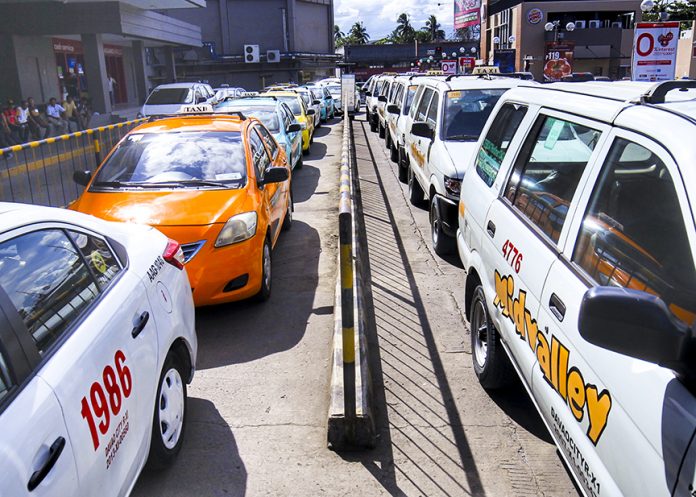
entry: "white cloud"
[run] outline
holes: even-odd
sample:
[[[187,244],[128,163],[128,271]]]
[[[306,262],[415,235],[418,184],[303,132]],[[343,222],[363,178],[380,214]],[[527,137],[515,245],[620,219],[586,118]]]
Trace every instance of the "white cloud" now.
[[[376,40],[386,36],[395,28],[398,16],[404,12],[410,15],[412,25],[417,29],[421,28],[430,15],[435,15],[448,37],[453,33],[453,2],[441,0],[384,0],[380,1],[370,0],[334,0],[334,9],[335,21],[340,27],[343,32],[347,33],[355,22],[363,21],[371,40]]]

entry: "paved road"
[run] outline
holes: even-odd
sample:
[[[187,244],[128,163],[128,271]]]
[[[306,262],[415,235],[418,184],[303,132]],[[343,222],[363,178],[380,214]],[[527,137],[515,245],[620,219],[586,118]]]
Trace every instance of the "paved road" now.
[[[355,130],[371,257],[377,336],[370,337],[376,352],[374,372],[381,441],[378,449],[362,453],[337,454],[326,449],[326,414],[328,406],[333,305],[337,246],[337,187],[342,123],[337,121],[320,129],[305,167],[295,173],[293,183],[296,211],[292,230],[282,235],[274,255],[273,297],[265,304],[240,303],[197,311],[199,352],[197,376],[189,389],[189,424],[183,449],[174,467],[162,473],[144,472],[133,493],[135,497],[176,496],[437,496],[522,496],[531,495],[570,496],[577,495],[532,405],[518,388],[491,397],[480,388],[471,369],[468,333],[462,321],[462,270],[432,255],[427,238],[427,214],[410,208],[378,138],[356,121]]]

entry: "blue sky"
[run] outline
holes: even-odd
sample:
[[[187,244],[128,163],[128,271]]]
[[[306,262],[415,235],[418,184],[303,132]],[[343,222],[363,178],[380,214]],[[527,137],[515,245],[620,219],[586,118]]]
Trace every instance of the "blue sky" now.
[[[400,13],[404,12],[410,15],[413,26],[418,29],[424,25],[426,19],[431,15],[435,15],[449,38],[453,32],[453,1],[443,0],[334,0],[334,9],[335,21],[346,34],[355,22],[363,21],[371,40],[376,40],[389,35],[396,25],[396,20]]]

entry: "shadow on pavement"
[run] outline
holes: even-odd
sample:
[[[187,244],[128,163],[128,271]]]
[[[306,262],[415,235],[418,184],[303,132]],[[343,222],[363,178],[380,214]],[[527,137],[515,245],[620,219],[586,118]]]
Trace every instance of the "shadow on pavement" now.
[[[174,497],[191,497],[192,482],[195,482],[195,496],[200,497],[242,497],[246,495],[247,471],[239,455],[237,446],[233,433],[212,402],[203,399],[188,397],[187,417],[188,417],[183,447],[172,467],[160,472],[147,470],[142,473],[132,493],[132,497],[145,497],[155,494],[164,494]]]
[[[197,369],[207,369],[232,364],[249,362],[275,353],[287,350],[298,344],[303,337],[310,314],[314,312],[313,305],[318,283],[318,265],[321,248],[319,235],[316,229],[296,219],[290,231],[282,233],[273,252],[272,267],[272,296],[265,304],[245,301],[198,309],[196,315],[199,345]]]
[[[304,158],[305,162],[308,160],[320,160],[324,158],[327,152],[327,145],[316,141],[314,141],[311,146],[309,154]]]
[[[319,168],[305,162],[301,169],[294,168],[292,176],[292,190],[293,200],[295,204],[304,202],[310,199],[315,192],[318,185],[321,173]]]
[[[331,128],[330,128],[326,126],[331,124],[329,123],[322,123],[321,127],[315,131],[314,136],[315,138],[319,138],[327,136],[331,132]]]

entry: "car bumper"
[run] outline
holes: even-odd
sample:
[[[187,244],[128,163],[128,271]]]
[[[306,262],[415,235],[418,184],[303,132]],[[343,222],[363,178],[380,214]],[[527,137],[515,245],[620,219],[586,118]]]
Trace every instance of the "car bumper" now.
[[[438,204],[442,224],[442,228],[445,234],[453,238],[456,234],[458,223],[458,203],[452,199],[445,197],[441,195],[437,195],[436,197]]]

